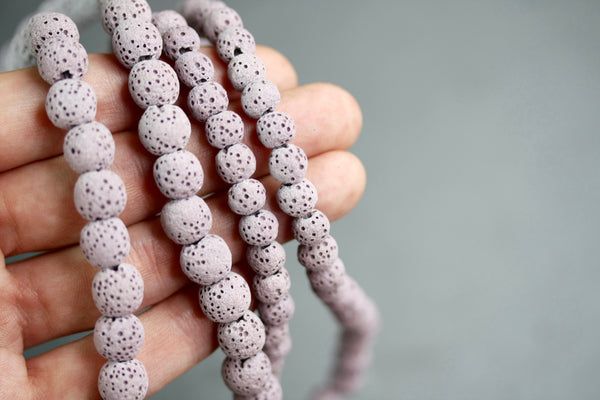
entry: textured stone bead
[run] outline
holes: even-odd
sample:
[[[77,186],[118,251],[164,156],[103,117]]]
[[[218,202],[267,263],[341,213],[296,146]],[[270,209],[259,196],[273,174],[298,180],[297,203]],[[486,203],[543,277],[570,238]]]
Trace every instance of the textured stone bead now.
[[[205,35],[210,41],[211,43],[216,44],[219,34],[228,28],[237,27],[243,27],[242,19],[236,11],[228,7],[222,7],[220,8],[214,8],[212,11],[204,21],[204,25],[203,27]]]
[[[229,358],[225,359],[222,366],[222,374],[225,384],[235,393],[243,395],[254,395],[260,392],[267,384],[270,380],[271,376],[271,367],[269,359],[265,353],[260,352],[254,356],[244,360]]]
[[[317,292],[332,291],[336,289],[342,281],[345,275],[345,268],[341,259],[337,258],[332,265],[321,270],[307,270],[307,274],[312,288]]]
[[[192,88],[202,83],[208,82],[212,80],[214,76],[214,65],[208,56],[200,52],[187,52],[182,54],[176,59],[174,67],[180,80],[188,87]]]
[[[296,184],[281,185],[277,191],[276,195],[277,203],[283,212],[293,217],[302,217],[310,213],[314,208],[317,202],[318,198],[316,187],[306,178]]]
[[[256,125],[256,129],[259,140],[266,148],[273,148],[285,145],[291,141],[295,136],[296,129],[294,121],[288,114],[280,112],[271,112],[273,113],[268,113],[259,118]]]
[[[274,274],[269,276],[256,275],[253,279],[253,287],[256,298],[261,302],[269,304],[275,304],[282,300],[286,296],[288,295],[291,285],[290,277],[288,271],[284,268],[282,268]]]
[[[211,146],[221,149],[238,143],[242,141],[244,137],[244,124],[242,118],[236,113],[232,111],[224,111],[208,118],[205,125],[205,132],[207,140]]]
[[[229,248],[227,244],[221,237],[212,234],[208,234],[198,242],[184,246],[181,251],[180,256],[180,264],[183,271],[190,280],[201,285],[211,285],[218,282],[229,274],[232,264],[232,256]]]
[[[244,396],[245,395],[234,394],[233,400],[283,400],[283,394],[281,386],[277,377],[272,374],[267,383],[263,389],[258,393],[254,395]]]
[[[266,338],[264,347],[266,354],[277,352],[278,350],[284,342],[289,342],[290,348],[291,350],[291,338],[289,324],[282,324],[278,325],[266,325],[265,330]]]
[[[105,268],[114,267],[123,262],[129,253],[130,249],[130,239],[127,228],[120,218],[110,218],[97,221],[88,222],[80,232],[80,246],[85,257],[91,265],[100,268]]]
[[[322,270],[333,264],[338,257],[338,244],[332,236],[328,235],[321,241],[312,245],[300,245],[298,248],[298,260],[303,266],[309,270]]]
[[[191,124],[185,112],[179,106],[166,104],[161,106],[151,106],[146,109],[141,118],[138,125],[138,131],[140,140],[143,146],[151,153],[159,156],[183,149],[189,141],[191,134]]]
[[[203,32],[203,28],[204,22],[213,9],[227,6],[222,1],[204,0],[185,1],[181,10],[181,14],[185,17],[189,25],[191,26],[199,32]]]
[[[207,120],[211,116],[226,110],[228,106],[229,102],[226,90],[217,82],[212,81],[199,84],[190,91],[188,97],[188,106],[192,114],[197,120],[202,122]]]
[[[109,0],[104,7],[101,7],[102,19],[102,23],[105,31],[112,35],[116,28],[125,21],[132,22],[147,23],[151,23],[152,17],[152,12],[146,0]]]
[[[295,305],[291,296],[287,295],[282,300],[275,304],[258,303],[258,310],[262,320],[265,325],[279,325],[287,323],[293,316],[295,309]]]
[[[254,214],[242,217],[239,222],[239,232],[245,242],[252,246],[265,246],[276,240],[279,226],[276,216],[271,212],[267,210],[260,210]]]
[[[297,241],[306,245],[311,245],[321,241],[330,233],[330,222],[326,215],[320,211],[316,209],[302,217],[294,218],[292,222],[292,232]]]
[[[227,357],[238,359],[245,359],[253,356],[261,351],[265,343],[265,328],[259,317],[248,309],[240,319],[224,324],[219,324],[217,333],[219,345]]]
[[[272,361],[277,359],[284,358],[289,354],[292,348],[292,340],[290,334],[284,335],[279,338],[278,337],[279,341],[271,340],[268,347],[266,344],[263,350],[269,357]],[[282,326],[288,326],[288,324],[283,324]]]
[[[271,153],[269,159],[269,170],[272,177],[284,184],[292,184],[300,182],[305,176],[308,165],[308,159],[304,151],[299,147],[292,144],[288,144],[274,149]]]
[[[38,55],[44,43],[59,38],[71,39],[79,43],[80,36],[76,24],[70,18],[63,14],[51,12],[49,13],[42,13],[34,15],[30,20],[26,29],[30,40],[30,50],[34,55]]]
[[[48,117],[53,124],[59,128],[67,130],[75,126],[93,121],[95,117],[97,109],[97,99],[95,93],[89,85],[83,81],[76,79],[65,79],[57,82],[52,85],[49,90],[46,98],[45,105],[46,112]]]
[[[200,290],[199,296],[201,309],[207,317],[212,321],[220,323],[228,323],[236,320],[242,316],[248,310],[251,300],[251,294],[249,286],[243,277],[236,273],[230,272],[227,276],[218,282],[211,285],[203,286]]]
[[[233,212],[239,215],[248,215],[253,214],[264,207],[266,200],[266,190],[264,186],[261,182],[254,179],[246,179],[231,186],[228,192],[228,205]]]
[[[253,54],[244,53],[236,56],[229,62],[227,71],[229,79],[235,89],[241,92],[248,83],[258,80],[266,79],[266,68],[262,60]]]
[[[63,152],[65,159],[71,168],[76,172],[80,174],[90,171],[105,169],[111,165],[114,159],[115,145],[111,132],[101,123],[95,121],[73,127],[67,134],[63,142]]]
[[[243,180],[250,178],[256,169],[256,160],[253,152],[249,147],[242,143],[239,143],[222,149],[217,153],[215,161],[218,174],[226,183],[234,184]]]
[[[148,387],[148,375],[142,363],[138,359],[122,362],[107,361],[101,369],[98,380],[98,389],[100,394],[104,400],[144,400]]]
[[[144,283],[140,272],[132,265],[123,263],[113,268],[104,268],[97,272],[92,283],[92,294],[95,305],[102,314],[108,317],[119,317],[134,313],[140,307],[142,303],[144,291]]]
[[[183,16],[177,12],[173,10],[163,10],[165,11],[156,12],[152,13],[152,17],[151,22],[156,26],[159,31],[161,36],[165,34],[169,29],[176,27],[180,27],[187,26],[187,22]]]
[[[136,63],[146,60],[158,59],[161,55],[163,42],[159,31],[151,22],[135,22],[125,22],[119,25],[115,30],[112,37],[112,44],[113,52],[121,64],[128,68],[132,68]]]
[[[158,60],[148,60],[137,63],[133,67],[129,76],[129,90],[133,99],[137,105],[144,109],[152,105],[162,105],[175,103],[179,95],[179,80],[174,70],[165,62]]]
[[[253,35],[246,29],[239,27],[234,27],[224,30],[219,36],[216,45],[219,56],[223,61],[228,62],[236,56],[242,54],[254,54],[256,49],[256,44]]]
[[[245,86],[242,92],[241,103],[245,113],[251,118],[258,119],[266,113],[274,111],[277,107],[281,99],[280,93],[277,87],[273,82],[264,79],[251,82]]]
[[[86,50],[78,41],[68,38],[54,39],[51,41],[46,41],[40,50],[37,57],[38,71],[43,80],[52,85],[56,82],[63,79],[81,79],[87,71],[88,65],[88,56]]]
[[[190,52],[198,52],[200,48],[200,38],[195,30],[191,27],[186,25],[187,26],[180,26],[171,28],[162,36],[165,54],[172,60],[177,60],[182,54]]]
[[[189,198],[169,201],[163,208],[161,214],[161,224],[167,236],[177,244],[186,245],[196,242],[203,238],[209,232],[212,225],[212,216],[209,208],[203,199],[197,196],[193,196]]]
[[[123,317],[113,317],[103,316],[97,320],[94,330],[94,343],[98,353],[108,360],[115,361],[125,361],[133,359],[140,352],[144,339],[144,330],[141,322],[135,315],[131,314]]]
[[[91,171],[80,175],[76,182],[74,190],[74,201],[76,208],[82,217],[91,221],[102,219],[106,219],[118,216],[125,208],[127,197],[124,183],[118,175],[109,170],[102,170],[100,171]]]
[[[167,197],[171,199],[181,199],[193,196],[199,191],[203,183],[204,175],[202,167],[197,157],[191,152],[185,150],[182,150],[167,154],[160,157],[155,161],[153,171],[154,179],[160,191]]]
[[[250,246],[247,248],[246,257],[249,264],[251,266],[255,273],[266,276],[274,273],[285,265],[286,257],[285,250],[282,245],[277,242],[273,242],[266,246]]]

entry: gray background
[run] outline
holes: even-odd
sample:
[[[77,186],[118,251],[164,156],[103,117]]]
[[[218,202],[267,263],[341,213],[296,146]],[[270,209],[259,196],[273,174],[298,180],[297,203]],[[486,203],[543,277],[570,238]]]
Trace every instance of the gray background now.
[[[231,0],[258,42],[278,48],[293,61],[302,83],[326,80],[343,86],[356,96],[364,111],[364,132],[353,150],[365,163],[369,178],[367,192],[357,209],[333,226],[349,271],[379,303],[385,320],[368,385],[355,399],[600,399],[599,291],[600,183],[600,111],[600,1],[473,1],[419,0],[407,1]],[[300,266],[290,265],[298,313],[291,324],[295,342],[283,379],[287,399],[300,399],[326,373],[336,325],[310,293]],[[155,399],[230,399],[217,373],[223,355],[217,353],[156,395]],[[36,0],[2,1],[0,32],[7,39],[23,14],[35,10]],[[97,27],[83,36],[89,49],[106,49],[104,34]],[[155,10],[173,6],[173,2],[150,1]]]

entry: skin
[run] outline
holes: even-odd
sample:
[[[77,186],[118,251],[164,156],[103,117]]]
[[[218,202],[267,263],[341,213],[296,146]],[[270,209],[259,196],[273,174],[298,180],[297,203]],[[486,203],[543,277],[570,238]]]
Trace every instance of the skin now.
[[[0,74],[0,137],[0,289],[0,398],[21,399],[62,398],[99,398],[96,383],[99,370],[105,361],[96,351],[90,335],[30,359],[23,358],[24,350],[62,336],[91,329],[99,316],[90,294],[91,282],[97,270],[85,260],[78,245],[79,233],[86,222],[74,209],[71,192],[78,175],[70,169],[62,156],[62,139],[66,132],[52,126],[45,114],[44,99],[49,87],[39,76],[35,67]],[[150,383],[148,395],[152,395],[206,357],[217,348],[215,325],[201,313],[197,298],[198,287],[189,282],[179,268],[179,247],[168,240],[155,216],[166,200],[155,187],[151,171],[155,157],[144,150],[137,137],[136,126],[142,112],[131,100],[127,88],[127,72],[111,55],[90,55],[90,65],[85,80],[95,89],[98,99],[97,119],[113,132],[117,150],[112,170],[120,175],[127,187],[128,205],[120,217],[129,227],[132,249],[126,261],[139,269],[145,281],[144,303],[141,308],[152,307],[140,316],[147,337],[138,358],[146,366]],[[298,86],[296,73],[285,57],[271,49],[259,46],[257,53],[267,65],[267,78],[276,83],[283,95],[279,110],[290,114],[296,122],[297,134],[293,143],[303,148],[309,157],[308,177],[319,190],[318,207],[333,221],[348,213],[359,201],[365,186],[365,173],[361,162],[346,150],[357,140],[361,127],[361,112],[354,98],[344,90],[330,84],[320,83]],[[201,124],[193,121],[192,138],[187,148],[198,156],[205,170],[205,183],[199,195],[214,193],[207,201],[215,217],[212,233],[222,236],[230,245],[237,271],[249,277],[252,273],[244,262],[244,245],[237,232],[237,217],[227,209],[226,186],[217,176],[213,162],[216,151],[207,144]],[[255,139],[254,121],[246,119],[247,143],[257,155],[257,170],[254,176],[265,184],[268,192],[267,208],[275,212],[280,222],[279,239],[282,243],[291,239],[290,218],[279,212],[273,196],[279,184],[268,176],[268,151]],[[238,94],[226,82],[226,68],[211,49],[204,49],[216,66],[216,80],[224,84],[232,100],[230,108],[242,114]],[[5,257],[39,250],[47,253],[6,266]]]

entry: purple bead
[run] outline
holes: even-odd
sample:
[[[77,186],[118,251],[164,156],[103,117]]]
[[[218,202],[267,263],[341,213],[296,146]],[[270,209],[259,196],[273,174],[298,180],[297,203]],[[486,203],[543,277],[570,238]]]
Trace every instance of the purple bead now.
[[[71,39],[79,43],[80,36],[76,24],[70,18],[63,14],[51,12],[52,13],[42,13],[34,15],[30,20],[27,27],[27,33],[30,39],[29,47],[32,53],[36,56],[40,51],[44,43],[58,38]]]
[[[189,92],[188,99],[188,107],[193,115],[197,120],[202,122],[207,120],[211,116],[226,110],[228,106],[229,102],[227,93],[223,86],[216,82],[212,81],[210,82],[202,83],[195,87]]]
[[[289,354],[292,348],[292,340],[290,334],[281,337],[279,342],[272,341],[268,347],[265,344],[265,348],[263,350],[269,357],[271,361],[272,361],[284,358]],[[288,324],[284,324],[280,326],[288,326]]]
[[[225,359],[222,366],[222,375],[225,383],[234,393],[244,395],[254,395],[263,390],[271,378],[271,366],[267,354],[260,352],[254,356],[244,360],[229,358]]]
[[[266,326],[271,325],[280,325],[289,322],[293,316],[295,308],[294,302],[291,296],[287,295],[280,301],[274,304],[258,303],[258,311],[263,322]]]
[[[142,363],[138,359],[122,362],[107,361],[101,369],[98,380],[98,389],[100,394],[104,400],[144,400],[148,387],[148,375]]]
[[[152,13],[148,3],[144,0],[108,0],[103,8],[101,6],[102,22],[103,26],[106,32],[112,35],[116,28],[125,21],[132,22],[147,23],[151,23],[152,17]]]
[[[165,11],[156,12],[152,13],[152,18],[151,22],[156,26],[160,33],[161,37],[170,29],[176,27],[183,27],[188,25],[184,17],[180,14],[173,10],[163,10]]]
[[[142,61],[134,65],[129,76],[129,90],[133,99],[137,105],[144,109],[152,105],[162,105],[175,103],[179,95],[179,81],[175,72],[171,66],[164,62],[159,60]]]
[[[266,246],[273,242],[277,237],[279,225],[276,216],[271,212],[267,210],[260,210],[254,214],[242,217],[239,222],[239,231],[242,238],[246,243],[252,246]]]
[[[172,200],[165,204],[161,213],[161,224],[167,236],[176,243],[182,245],[187,245],[198,241],[204,237],[210,230],[212,226],[212,216],[209,208],[203,199],[197,196],[193,196],[185,199]]]
[[[185,112],[179,106],[166,104],[161,106],[151,106],[146,109],[141,118],[138,125],[138,131],[140,140],[143,146],[151,153],[159,156],[181,150],[187,145],[191,135],[191,124]]]
[[[251,298],[251,294],[249,286],[242,276],[236,273],[230,272],[227,276],[218,282],[211,285],[204,286],[200,289],[199,298],[201,308],[207,318],[214,322],[223,323],[228,323],[236,320],[243,316],[250,306]]]
[[[253,35],[246,29],[239,27],[233,27],[225,30],[219,35],[216,45],[219,56],[223,61],[228,62],[232,60],[236,56],[242,54],[255,54],[256,46]]]
[[[52,85],[49,90],[46,98],[45,105],[46,112],[50,120],[55,126],[67,130],[77,125],[92,122],[95,117],[97,109],[97,99],[95,93],[89,84],[77,79],[65,79],[57,82]]]
[[[255,273],[265,276],[271,275],[280,269],[285,264],[286,256],[285,250],[282,245],[277,242],[273,242],[266,246],[250,246],[247,248],[246,257],[249,264],[251,266]]]
[[[307,179],[305,179],[295,184],[281,185],[276,194],[277,203],[283,212],[293,217],[302,217],[310,213],[314,208],[318,199],[317,191],[314,185]]]
[[[173,60],[177,60],[182,54],[190,52],[198,52],[200,48],[200,38],[195,30],[191,26],[184,26],[174,27],[165,32],[162,37],[164,45],[164,51],[167,56],[168,57]]]
[[[292,232],[297,241],[306,245],[311,245],[321,241],[330,233],[330,222],[326,215],[320,211],[315,209],[303,217],[294,218],[292,222]]]
[[[234,184],[250,178],[256,169],[256,160],[253,152],[249,147],[242,143],[238,143],[220,150],[216,156],[216,167],[219,175],[226,183]]]
[[[273,113],[268,113],[259,118],[256,125],[257,134],[259,139],[264,146],[268,148],[274,148],[285,145],[291,141],[294,138],[296,130],[294,121],[288,114],[280,112],[271,112]]]
[[[266,353],[271,359],[271,353],[274,357],[279,355],[283,356],[286,355],[291,349],[291,338],[289,324],[281,324],[279,325],[266,325],[265,330],[266,338],[264,348]],[[287,352],[283,351],[287,348]]]
[[[180,13],[185,17],[189,24],[191,26],[199,32],[203,31],[204,22],[213,9],[225,7],[225,3],[220,1],[206,0],[189,0],[184,3]]]
[[[300,245],[298,248],[298,260],[303,266],[309,270],[322,270],[334,263],[338,257],[338,244],[332,236],[329,235],[321,241],[312,245]]]
[[[243,27],[242,19],[236,11],[228,7],[224,7],[220,8],[214,8],[212,11],[204,21],[203,29],[206,36],[210,41],[211,43],[215,44],[220,33],[229,28],[236,27]]]
[[[185,150],[181,150],[173,153],[166,154],[160,157],[155,161],[153,171],[154,179],[160,191],[167,197],[171,199],[181,199],[193,196],[199,191],[203,183],[204,176],[202,167],[197,157],[191,152]]]
[[[76,208],[82,217],[91,221],[116,217],[124,210],[127,200],[127,196],[124,183],[117,174],[109,170],[103,170],[99,171],[91,171],[80,175],[76,182],[74,190],[74,201]]]
[[[281,301],[284,297],[288,295],[291,286],[291,282],[289,274],[285,268],[282,268],[273,275],[267,276],[255,275],[253,282],[254,293],[257,299],[261,302],[269,304],[275,304]]]
[[[102,124],[94,121],[90,123],[79,125],[71,129],[65,137],[63,144],[63,152],[65,159],[71,168],[76,172],[80,174],[88,171],[106,169],[111,165],[114,159],[115,145],[111,132]]]
[[[274,111],[280,103],[281,97],[280,93],[277,87],[273,82],[264,79],[251,82],[245,86],[242,92],[241,103],[245,113],[251,118],[258,119],[266,113]]]
[[[127,68],[131,68],[139,62],[146,60],[155,60],[159,58],[162,52],[162,39],[158,30],[151,22],[126,22],[119,25],[114,32],[112,38],[112,45],[113,51],[119,62]]]
[[[265,343],[265,328],[259,317],[248,309],[240,319],[224,324],[219,324],[218,329],[218,339],[219,345],[227,357],[238,359],[245,359],[253,356],[261,351]]]
[[[244,396],[245,395],[234,394],[233,400],[282,400],[283,396],[282,389],[279,380],[275,375],[271,375],[264,388],[258,393],[254,395]]]
[[[86,50],[78,41],[68,38],[61,38],[45,42],[37,56],[38,70],[42,78],[51,85],[56,82],[63,79],[82,79],[87,71],[88,65],[88,56]]]
[[[94,332],[94,344],[99,354],[108,360],[121,362],[133,359],[140,352],[145,336],[144,329],[140,320],[134,314],[130,314],[122,317],[112,317],[104,316],[98,319],[95,325]]]
[[[214,65],[208,56],[200,52],[187,52],[182,54],[176,59],[174,67],[180,80],[188,87],[192,88],[203,83],[211,81],[214,76]]]
[[[263,208],[266,201],[266,190],[261,182],[254,179],[246,179],[231,186],[228,192],[228,205],[233,212],[239,215],[248,215],[253,214]]]
[[[244,137],[244,124],[242,118],[236,113],[232,111],[224,111],[208,118],[205,125],[205,132],[207,140],[211,146],[221,149],[238,143],[242,141]]]
[[[246,85],[253,81],[265,79],[266,77],[266,68],[262,60],[253,54],[241,54],[236,56],[229,62],[227,71],[229,79],[235,89],[242,92]]]
[[[229,274],[232,264],[232,256],[229,248],[227,244],[221,237],[212,234],[208,234],[198,242],[184,246],[181,250],[180,257],[180,264],[183,271],[190,280],[201,285],[211,285],[218,282]]]
[[[308,159],[304,151],[300,148],[292,144],[288,144],[275,148],[271,153],[269,159],[269,170],[272,177],[284,184],[293,184],[301,181],[305,176],[308,165]]]
[[[144,283],[141,274],[133,265],[123,263],[113,268],[102,268],[95,276],[92,283],[92,294],[95,305],[103,315],[111,317],[120,317],[132,314],[141,306],[143,300],[144,288]]]
[[[340,284],[343,280],[345,275],[345,268],[341,259],[337,258],[330,266],[321,270],[307,270],[307,274],[311,285],[315,292],[334,291]]]
[[[127,228],[120,218],[110,218],[97,221],[88,222],[80,232],[80,246],[85,257],[91,265],[100,268],[108,268],[117,266],[125,260],[130,250],[130,239]]]

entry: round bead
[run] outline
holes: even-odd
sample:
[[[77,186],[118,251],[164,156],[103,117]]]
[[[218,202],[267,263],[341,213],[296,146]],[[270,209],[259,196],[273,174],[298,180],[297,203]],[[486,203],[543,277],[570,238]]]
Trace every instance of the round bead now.
[[[237,320],[224,324],[219,324],[218,329],[218,339],[219,345],[227,357],[238,359],[245,359],[253,356],[261,351],[265,343],[265,328],[259,317],[251,311],[247,310],[242,317]]]
[[[280,269],[285,264],[286,256],[285,250],[282,245],[277,242],[273,242],[266,246],[250,246],[247,248],[246,257],[249,264],[251,266],[255,273],[265,276],[271,275]]]
[[[318,198],[316,187],[308,179],[304,179],[296,184],[282,185],[280,186],[276,194],[277,203],[283,212],[293,217],[302,217],[310,213],[314,208],[317,202]]]
[[[204,25],[203,27],[205,35],[210,41],[211,43],[215,44],[220,33],[229,28],[236,27],[243,27],[242,19],[236,11],[228,7],[213,8],[213,10],[204,21]]]
[[[92,88],[86,82],[76,79],[65,79],[57,82],[52,85],[49,90],[46,98],[45,105],[46,112],[51,122],[59,128],[67,130],[75,126],[93,121],[95,117],[97,109],[97,98]]]
[[[183,15],[189,24],[191,26],[199,32],[203,31],[204,22],[213,9],[225,7],[225,3],[221,1],[204,0],[185,1],[181,10],[181,14]]]
[[[175,72],[167,63],[159,60],[148,60],[137,63],[133,67],[129,76],[129,90],[133,99],[139,107],[144,109],[152,105],[162,105],[175,103],[179,95],[179,81]]]
[[[330,266],[321,270],[307,270],[307,274],[312,287],[316,292],[331,291],[336,289],[342,281],[345,275],[345,268],[341,259],[337,258]]]
[[[210,285],[215,283],[227,276],[231,269],[232,263],[232,256],[229,248],[227,244],[221,237],[212,234],[208,234],[198,242],[184,246],[181,251],[180,256],[180,264],[183,271],[190,280],[201,285]]]
[[[144,283],[141,274],[133,265],[122,263],[116,267],[101,269],[95,276],[92,283],[92,294],[95,305],[102,314],[111,317],[119,317],[134,313],[142,304],[144,289]]]
[[[319,242],[329,235],[330,229],[330,222],[326,215],[320,211],[315,209],[303,217],[294,218],[292,222],[292,232],[297,241],[302,244],[309,245]]]
[[[68,38],[61,38],[50,41],[46,41],[40,50],[37,57],[38,70],[42,79],[51,85],[56,82],[63,79],[81,79],[87,71],[88,65],[88,56],[86,50],[78,41]]]
[[[216,156],[216,167],[219,175],[226,183],[234,184],[243,180],[250,178],[255,171],[256,167],[256,160],[253,152],[249,147],[242,143],[238,143],[220,150]]]
[[[256,125],[256,129],[259,140],[266,148],[273,148],[282,146],[288,143],[294,138],[296,130],[294,121],[288,114],[280,112],[271,112],[273,113],[268,113],[259,118]]]
[[[144,339],[144,330],[141,322],[134,314],[130,314],[122,317],[113,317],[103,316],[98,319],[95,325],[94,332],[94,344],[99,354],[105,358],[112,361],[125,361],[133,359],[140,352]]]
[[[78,42],[80,37],[76,24],[70,18],[63,14],[51,12],[49,13],[42,13],[34,15],[30,20],[27,27],[27,33],[30,39],[30,50],[35,56],[41,51],[42,47],[45,42],[59,38],[71,39]]]
[[[273,242],[277,237],[279,225],[276,216],[271,212],[267,210],[260,210],[254,214],[245,216],[243,216],[239,222],[239,231],[242,238],[246,243],[252,246],[265,246]]]
[[[221,323],[228,323],[236,320],[242,316],[248,310],[251,300],[251,294],[249,286],[242,276],[236,273],[230,272],[227,276],[218,282],[211,285],[203,286],[200,290],[199,296],[201,309],[204,313],[211,321]]]
[[[80,246],[85,257],[91,265],[100,268],[108,268],[117,266],[125,260],[130,250],[130,239],[127,228],[120,218],[110,218],[97,221],[90,222],[84,226],[80,233]]]
[[[293,184],[302,180],[305,176],[308,165],[308,159],[304,151],[299,147],[292,144],[288,144],[274,149],[271,153],[269,159],[269,170],[272,177],[284,184]]]
[[[167,236],[176,243],[182,245],[190,244],[198,241],[204,237],[210,230],[212,226],[212,216],[209,208],[203,199],[197,196],[193,196],[185,199],[172,200],[165,204],[161,213],[161,224]]]
[[[273,275],[267,276],[255,275],[253,282],[254,293],[257,299],[261,302],[269,304],[275,304],[282,300],[289,292],[291,286],[291,282],[289,274],[285,268],[282,268]]]
[[[266,353],[270,355],[269,353],[275,354],[281,352],[278,350],[289,343],[290,350],[291,348],[291,337],[290,333],[289,324],[283,324],[279,325],[266,325],[265,330],[266,338],[264,348]]]
[[[151,106],[146,109],[139,122],[138,131],[140,140],[146,150],[155,155],[159,156],[183,149],[189,141],[191,134],[191,124],[185,112],[179,106],[166,104],[161,106]]]
[[[287,295],[280,301],[274,304],[258,303],[258,311],[263,322],[266,326],[271,325],[279,325],[287,323],[293,316],[295,308],[294,302],[291,296]]]
[[[156,26],[159,31],[161,36],[165,34],[169,29],[176,27],[180,27],[187,26],[187,23],[184,17],[180,14],[173,10],[163,10],[165,11],[156,12],[152,13],[152,17],[151,22]]]
[[[258,119],[266,113],[274,111],[277,107],[281,99],[280,93],[277,87],[273,82],[264,79],[251,82],[245,86],[242,92],[241,103],[245,113],[251,118]]]
[[[125,21],[132,22],[147,23],[151,23],[152,17],[152,12],[146,0],[109,0],[104,7],[101,7],[102,19],[102,23],[105,30],[112,35],[116,28]]]
[[[283,358],[289,354],[292,348],[292,340],[289,334],[280,337],[278,342],[272,341],[268,347],[265,344],[264,352],[268,355],[271,360]],[[288,326],[288,324],[283,324],[282,326]]]
[[[244,124],[240,115],[232,111],[224,111],[208,118],[205,125],[205,132],[207,140],[211,146],[221,149],[238,143],[242,141],[244,137]]]
[[[202,83],[208,82],[212,80],[214,76],[214,65],[208,56],[200,52],[187,52],[182,54],[176,59],[174,67],[180,80],[188,87],[192,88]]]
[[[153,171],[154,179],[160,191],[167,197],[171,199],[181,199],[193,196],[199,191],[203,183],[204,176],[202,167],[197,157],[191,152],[185,150],[181,150],[173,153],[166,154],[160,157],[155,161]]]
[[[270,380],[272,375],[270,362],[267,356],[264,352],[260,352],[254,356],[244,360],[229,358],[225,359],[222,366],[222,375],[225,383],[234,393],[244,395],[254,395],[262,391]]]
[[[108,361],[101,369],[98,380],[98,389],[100,394],[104,400],[144,400],[148,387],[148,375],[142,363],[136,359],[123,362]]]
[[[71,129],[65,137],[63,144],[63,152],[65,159],[71,168],[76,172],[80,174],[90,171],[105,169],[111,165],[114,159],[115,145],[111,132],[103,124],[94,121],[90,123],[79,125]]]
[[[264,186],[261,182],[254,179],[246,179],[231,186],[228,192],[228,205],[233,212],[239,215],[248,215],[253,214],[263,208],[266,201],[266,190]]]
[[[298,260],[303,266],[309,270],[322,270],[333,264],[338,257],[338,244],[332,236],[328,235],[321,241],[315,244],[309,245],[300,245],[298,248]]]
[[[219,36],[216,45],[219,56],[223,61],[228,62],[236,56],[242,54],[254,54],[256,49],[256,44],[253,35],[246,29],[239,27],[234,27],[224,30]]]
[[[158,29],[151,22],[136,22],[121,23],[114,32],[112,38],[112,44],[113,52],[121,64],[128,68],[132,68],[136,63],[146,60],[158,59],[161,55],[163,43]]]
[[[168,57],[173,60],[177,60],[181,54],[191,52],[198,52],[200,48],[200,38],[195,30],[191,27],[186,25],[187,26],[182,26],[174,27],[165,32],[162,38],[164,45],[164,51],[167,56]]]
[[[283,400],[283,392],[278,377],[272,374],[264,388],[258,393],[254,395],[247,396],[236,394],[234,394],[233,400]],[[271,361],[272,367],[272,371],[276,369]]]
[[[229,102],[227,93],[223,86],[216,82],[210,81],[211,82],[202,83],[196,86],[189,92],[188,99],[188,106],[193,116],[200,121],[205,121],[211,116],[226,110],[228,106]]]
[[[91,221],[116,217],[124,210],[127,201],[127,197],[124,183],[117,174],[109,170],[87,172],[79,176],[75,185],[74,192],[74,201],[76,208],[82,217]]]
[[[266,68],[262,60],[254,54],[245,54],[236,55],[229,63],[227,71],[229,79],[235,89],[239,91],[243,90],[247,84],[256,80],[261,80],[266,78]]]

